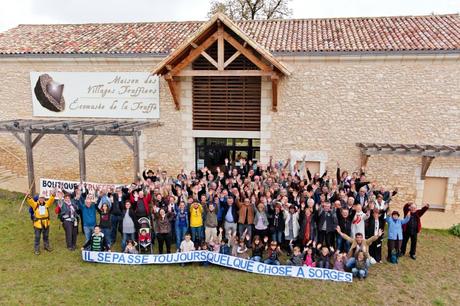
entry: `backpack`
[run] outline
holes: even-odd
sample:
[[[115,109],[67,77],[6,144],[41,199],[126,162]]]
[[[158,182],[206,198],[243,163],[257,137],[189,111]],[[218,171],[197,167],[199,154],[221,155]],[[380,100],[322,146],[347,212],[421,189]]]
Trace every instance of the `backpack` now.
[[[28,211],[30,215],[31,220],[34,221],[34,209],[33,211],[32,207],[29,207]]]
[[[390,258],[390,263],[394,264],[398,264],[398,254],[396,250],[392,250]]]

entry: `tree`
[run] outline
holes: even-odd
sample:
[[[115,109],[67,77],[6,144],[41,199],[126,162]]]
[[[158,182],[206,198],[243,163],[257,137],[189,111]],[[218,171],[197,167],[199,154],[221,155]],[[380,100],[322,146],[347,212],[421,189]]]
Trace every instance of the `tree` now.
[[[242,20],[269,19],[282,19],[292,15],[292,11],[288,5],[291,0],[211,0],[211,7],[207,17],[209,17],[218,12],[224,13],[230,18],[237,21]]]

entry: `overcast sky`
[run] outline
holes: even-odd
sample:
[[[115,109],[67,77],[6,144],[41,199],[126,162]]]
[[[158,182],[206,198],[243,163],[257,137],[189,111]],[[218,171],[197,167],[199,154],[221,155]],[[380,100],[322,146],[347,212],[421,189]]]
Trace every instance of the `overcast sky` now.
[[[76,0],[0,0],[0,32],[21,24],[66,23],[109,22],[162,21],[205,20],[209,7],[209,0]],[[460,12],[460,0],[292,0],[290,6],[293,10],[293,18],[372,16],[416,15],[456,13]]]

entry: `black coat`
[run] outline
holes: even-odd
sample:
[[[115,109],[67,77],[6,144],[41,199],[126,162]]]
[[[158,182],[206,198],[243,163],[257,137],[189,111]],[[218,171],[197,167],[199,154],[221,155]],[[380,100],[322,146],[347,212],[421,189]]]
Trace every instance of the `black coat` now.
[[[374,236],[375,219],[371,216],[370,218],[366,220],[365,229],[365,238],[367,239],[373,236]],[[379,229],[384,229],[385,224],[381,218],[379,218]]]
[[[133,220],[135,228],[137,229],[138,228],[137,219],[133,209],[131,207],[128,213],[132,220]],[[119,231],[123,233],[123,221],[122,221],[120,222],[119,223]],[[127,209],[123,210],[122,215],[123,219],[125,218],[126,210]]]
[[[326,232],[335,232],[337,227],[338,223],[337,217],[335,211],[331,210],[329,212],[321,211],[318,215],[318,231],[321,231],[325,222],[327,222],[326,228]]]

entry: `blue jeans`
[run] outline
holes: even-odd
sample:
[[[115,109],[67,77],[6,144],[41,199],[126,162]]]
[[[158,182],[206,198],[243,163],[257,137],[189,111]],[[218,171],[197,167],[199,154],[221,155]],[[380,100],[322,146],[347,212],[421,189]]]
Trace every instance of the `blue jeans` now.
[[[353,268],[352,271],[354,277],[364,278],[367,277],[368,272],[367,269],[361,269]]]
[[[121,245],[122,247],[122,251],[123,253],[126,247],[126,244],[127,240],[135,240],[135,233],[123,233],[122,236],[122,241]]]
[[[277,241],[278,243],[279,246],[283,241],[282,242],[283,236],[283,232],[281,231],[275,231],[272,235],[272,239],[273,241]]]
[[[336,244],[337,248],[336,249],[343,253],[343,252],[348,253],[349,250],[351,245],[350,242],[345,239],[339,235],[337,235],[336,240]]]
[[[191,227],[191,233],[193,242],[201,241],[202,239],[203,226],[199,226],[201,227]]]
[[[176,242],[176,246],[178,250],[180,247],[181,242],[184,240],[185,235],[187,232],[188,228],[185,226],[181,226],[177,224],[175,227]]]
[[[270,259],[266,259],[264,262],[265,264],[272,265],[280,265],[280,262],[277,260]]]
[[[249,260],[258,262],[262,262],[262,257],[260,256],[254,256],[249,259]]]
[[[101,232],[103,233],[106,240],[109,245],[112,245],[111,234],[111,229],[109,228],[101,228]]]
[[[94,230],[94,226],[85,226],[84,224],[83,228],[86,240],[85,239],[85,243],[91,239],[91,236]]]
[[[348,259],[345,265],[347,270],[353,270],[351,269],[355,268],[356,262],[356,258],[354,257],[352,257]],[[366,259],[366,268],[368,268],[371,264],[369,259]]]
[[[116,240],[117,232],[119,227],[119,223],[122,222],[122,216],[117,216],[112,214],[111,217],[111,222],[112,226],[111,233],[110,238],[111,236],[111,244],[114,244]]]

